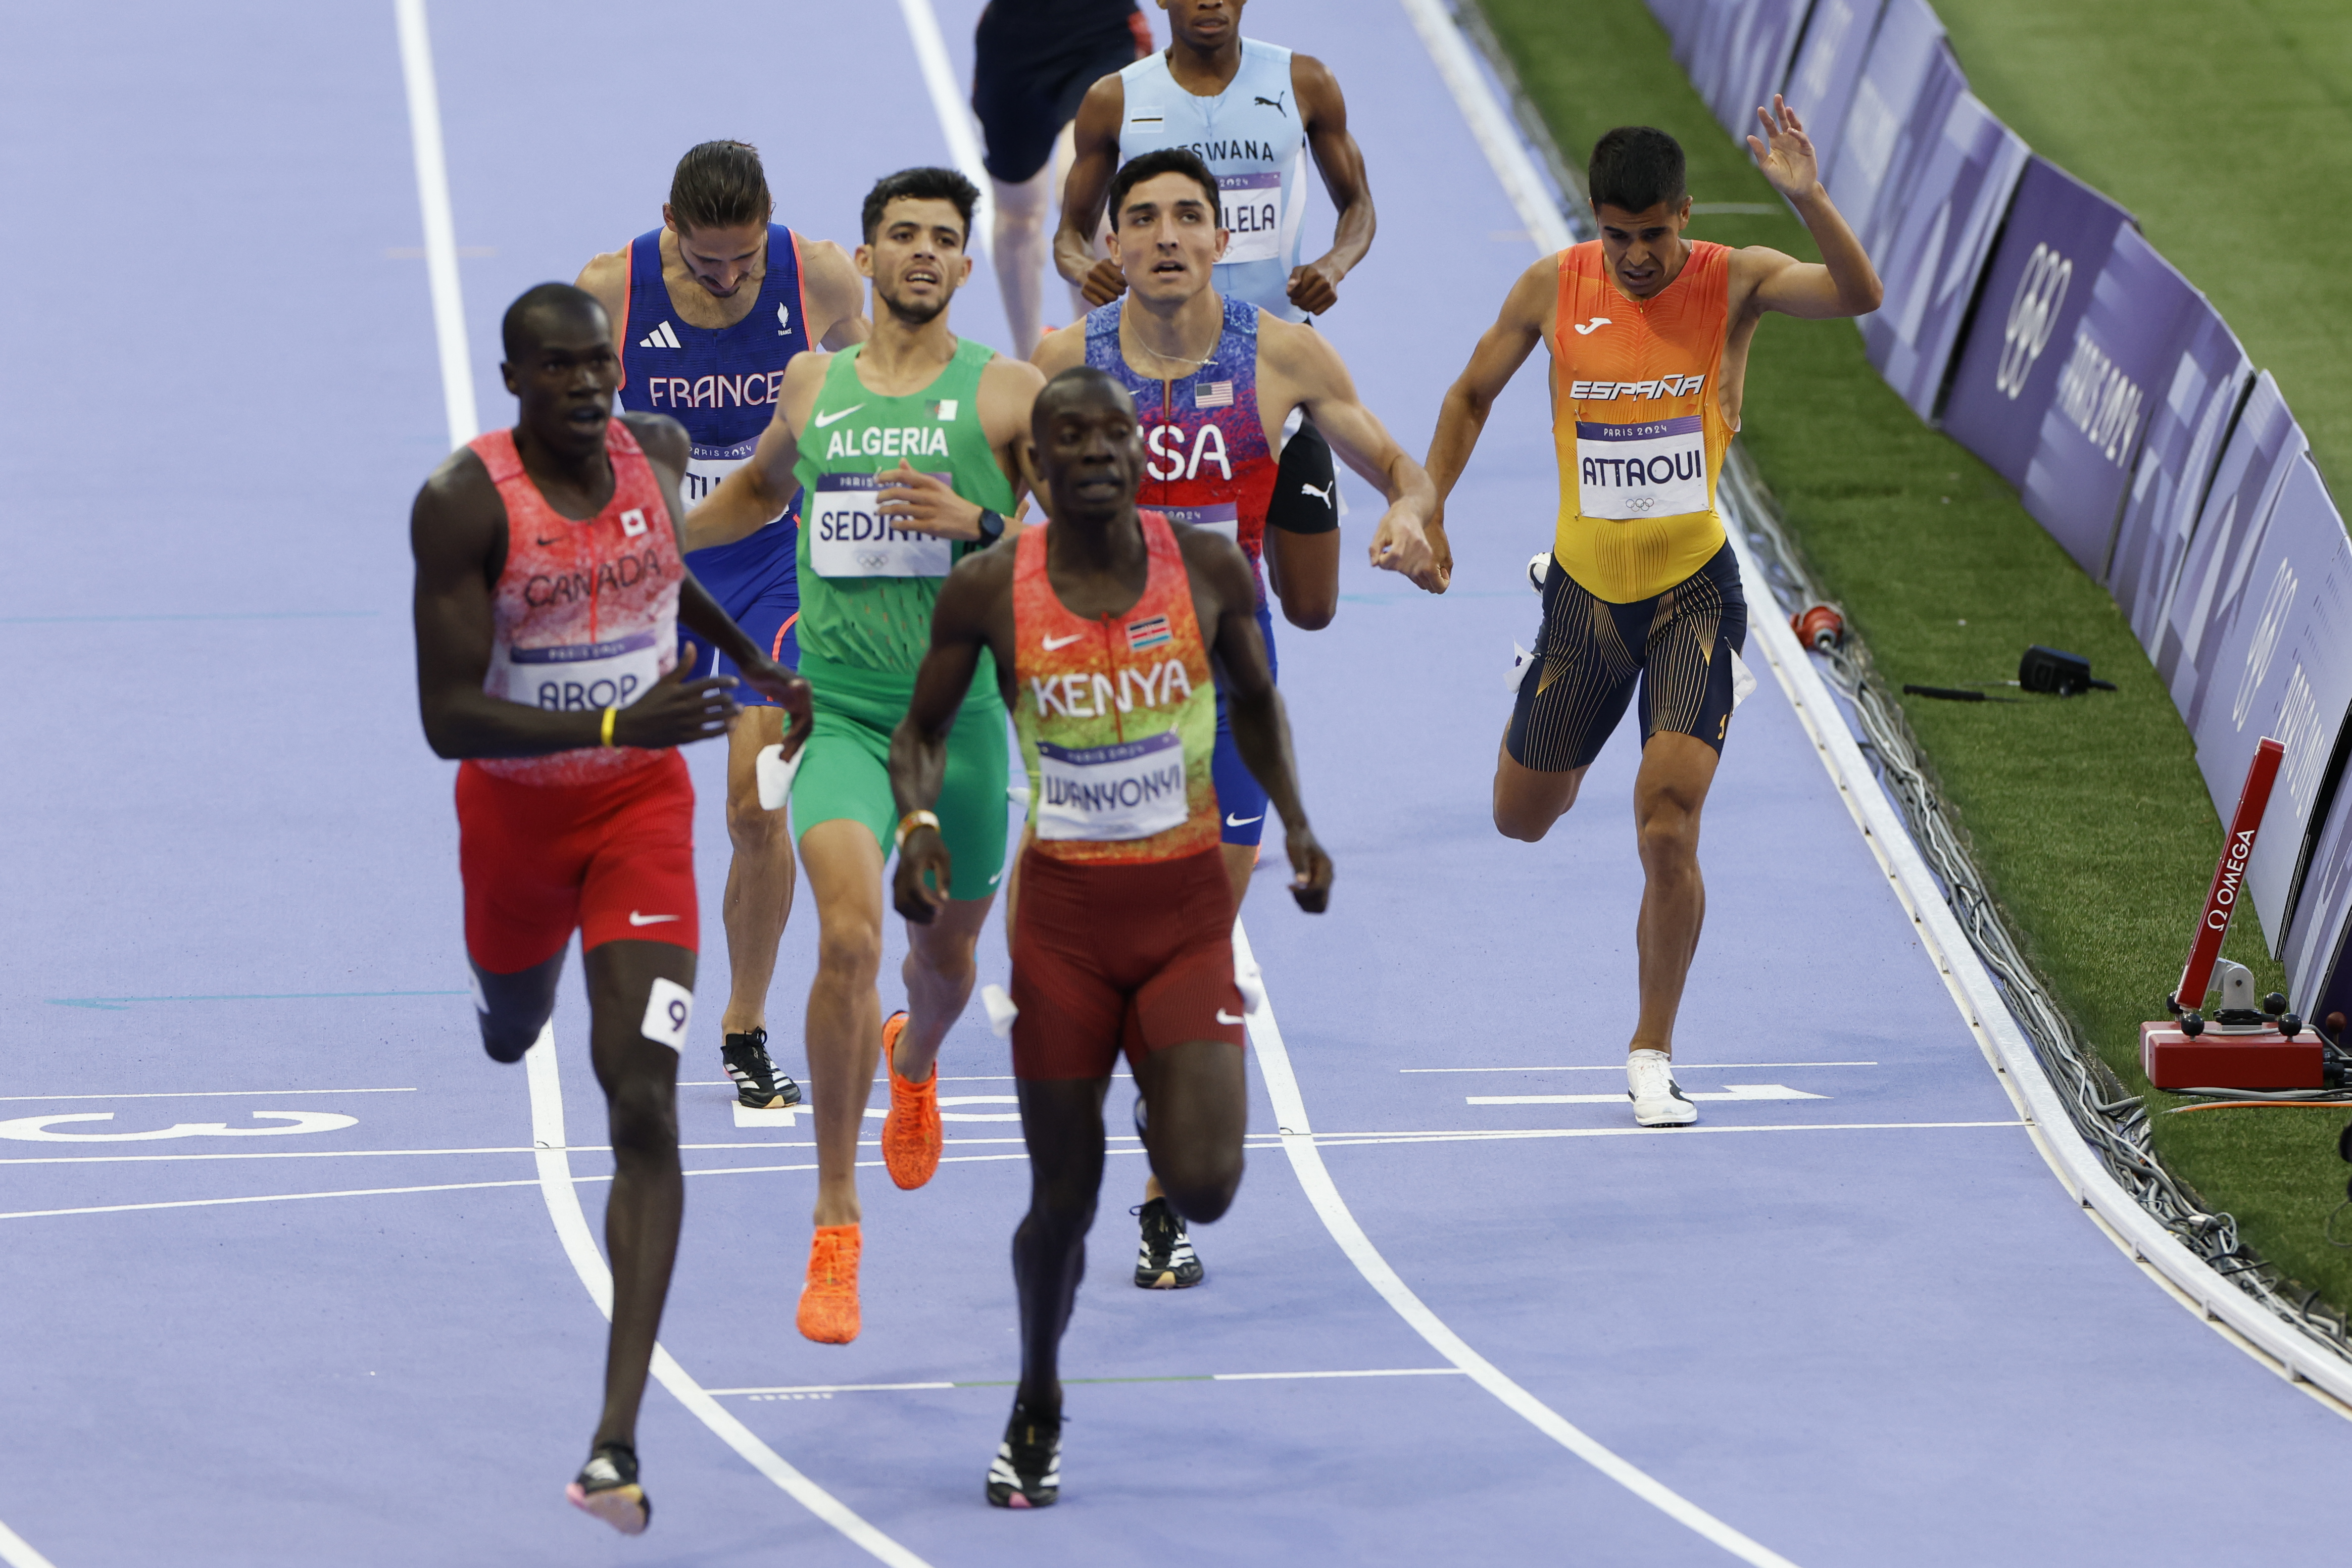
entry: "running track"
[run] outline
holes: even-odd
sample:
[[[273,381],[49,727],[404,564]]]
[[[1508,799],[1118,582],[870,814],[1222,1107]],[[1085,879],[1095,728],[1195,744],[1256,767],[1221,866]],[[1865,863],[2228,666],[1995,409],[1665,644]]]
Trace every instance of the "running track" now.
[[[604,1326],[550,1223],[525,1074],[481,1056],[463,996],[449,777],[416,731],[406,618],[405,507],[447,444],[392,8],[134,5],[100,27],[57,7],[13,16],[0,160],[16,212],[5,475],[19,588],[0,627],[15,689],[0,795],[19,826],[6,882],[0,1178],[0,1560],[21,1565],[872,1562],[656,1389],[640,1436],[659,1523],[623,1542],[561,1505],[590,1425]],[[1616,1093],[1633,978],[1630,742],[1620,735],[1571,818],[1537,849],[1499,840],[1485,810],[1510,644],[1534,629],[1521,564],[1547,533],[1553,493],[1540,383],[1531,370],[1506,401],[1455,506],[1456,589],[1437,602],[1351,563],[1339,621],[1282,649],[1310,805],[1340,872],[1331,914],[1300,917],[1267,875],[1247,914],[1325,1168],[1370,1243],[1443,1323],[1548,1408],[1764,1551],[1800,1564],[2232,1562],[2311,1553],[2351,1446],[2344,1423],[2182,1312],[2074,1206],[2033,1149],[1770,679],[1740,716],[1706,822],[1711,912],[1679,1038],[1686,1064],[1691,1090],[1770,1084],[1814,1097],[1706,1102],[1700,1131],[1630,1135],[1623,1103],[1473,1104],[1469,1097]],[[1139,1159],[1117,1158],[1066,1363],[1072,1389],[1064,1505],[1038,1517],[992,1512],[978,1494],[1010,1395],[1002,1385],[710,1400],[909,1562],[1723,1563],[1734,1555],[1580,1460],[1442,1359],[1358,1273],[1267,1137],[1231,1217],[1199,1233],[1211,1282],[1181,1297],[1128,1288]],[[467,325],[484,423],[503,423],[494,325],[506,300],[653,225],[677,152],[711,134],[757,141],[793,226],[847,241],[871,177],[945,153],[897,6],[770,7],[688,56],[602,0],[565,8],[443,5],[432,18]],[[683,1070],[690,1218],[663,1342],[703,1390],[1001,1382],[1015,1375],[1007,1240],[1025,1188],[1011,1121],[950,1123],[952,1163],[916,1195],[868,1174],[865,1336],[846,1350],[808,1345],[791,1328],[813,1190],[807,1128],[737,1128],[718,1074],[709,1003]],[[1346,85],[1383,215],[1380,241],[1328,323],[1375,408],[1418,451],[1443,389],[1530,246],[1393,0],[1260,0],[1255,27],[1324,56]],[[575,981],[555,1021],[579,1200],[600,1232],[604,1153]],[[283,1136],[27,1142],[21,1119],[112,1113],[62,1133],[269,1128],[268,1110],[354,1119]],[[711,747],[697,752],[710,995],[725,848]],[[942,1058],[955,1094],[1011,1093],[976,1005]],[[788,1057],[808,975],[812,917],[803,899],[772,993]],[[985,266],[956,309],[966,333],[1003,341]],[[961,76],[977,0],[940,5]],[[1212,1381],[1207,1374],[1431,1370],[1427,1375]],[[1253,1129],[1278,1128],[1260,1077]]]

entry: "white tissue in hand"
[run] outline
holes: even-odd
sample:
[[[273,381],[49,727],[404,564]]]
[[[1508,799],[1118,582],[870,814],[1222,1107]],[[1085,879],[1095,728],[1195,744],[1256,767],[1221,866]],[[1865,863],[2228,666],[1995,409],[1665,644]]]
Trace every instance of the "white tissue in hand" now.
[[[788,800],[793,781],[805,752],[805,744],[788,761],[782,757],[782,747],[780,743],[762,748],[756,760],[757,788],[761,807],[769,811],[782,810]]]
[[[1245,1015],[1257,1015],[1265,1009],[1266,999],[1260,966],[1253,960],[1244,960],[1237,957],[1235,980],[1244,999]]]
[[[992,984],[982,988],[982,999],[990,1021],[991,1033],[1000,1037],[1007,1037],[1018,1014],[1018,1007],[1002,986]]]
[[[1514,642],[1514,656],[1509,668],[1505,677],[1505,683],[1507,689],[1516,696],[1532,662],[1532,655]]]
[[[1734,710],[1758,689],[1759,681],[1736,649],[1732,649],[1732,695]]]

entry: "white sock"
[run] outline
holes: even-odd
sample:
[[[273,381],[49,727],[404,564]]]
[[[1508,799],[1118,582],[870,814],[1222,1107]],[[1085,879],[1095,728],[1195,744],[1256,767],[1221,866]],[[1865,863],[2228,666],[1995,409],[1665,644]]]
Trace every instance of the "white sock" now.
[[[1661,1065],[1670,1066],[1671,1059],[1668,1053],[1654,1048],[1645,1047],[1630,1050],[1627,1061],[1629,1068],[1645,1058],[1654,1058]]]

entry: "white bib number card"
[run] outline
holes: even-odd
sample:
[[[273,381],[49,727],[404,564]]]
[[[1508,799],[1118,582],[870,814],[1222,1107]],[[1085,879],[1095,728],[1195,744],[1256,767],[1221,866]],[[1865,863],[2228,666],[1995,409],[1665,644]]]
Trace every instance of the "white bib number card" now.
[[[1229,231],[1228,247],[1223,259],[1226,265],[1280,259],[1283,195],[1279,173],[1269,173],[1219,176],[1222,226]]]
[[[859,474],[821,475],[808,500],[811,564],[818,574],[827,577],[946,577],[954,563],[951,540],[894,526],[879,510],[877,493],[885,485],[877,476]],[[947,484],[952,476],[938,473],[930,476]]]
[[[661,649],[655,633],[649,630],[604,643],[509,649],[506,700],[552,710],[592,710],[629,705],[659,678]]]
[[[1622,424],[1577,422],[1580,516],[1621,520],[1676,516],[1707,510],[1708,506],[1703,417],[1696,415],[1659,421]]]
[[[1036,804],[1036,832],[1040,838],[1122,842],[1147,837],[1183,825],[1188,816],[1186,769],[1180,733],[1171,730],[1147,738],[1093,748],[1066,748],[1038,742],[1041,793]]]

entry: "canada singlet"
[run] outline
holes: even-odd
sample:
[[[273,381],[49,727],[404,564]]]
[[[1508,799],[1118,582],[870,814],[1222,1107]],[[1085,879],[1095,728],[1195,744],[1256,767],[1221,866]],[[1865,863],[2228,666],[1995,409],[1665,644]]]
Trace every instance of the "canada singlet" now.
[[[1219,844],[1218,799],[1211,773],[1215,731],[1213,684],[1181,548],[1168,521],[1151,510],[1138,512],[1150,559],[1146,584],[1135,605],[1121,614],[1085,619],[1065,608],[1048,579],[1048,528],[1027,529],[1017,540],[1013,584],[1015,689],[1014,721],[1030,784],[1034,853],[1062,861],[1132,863],[1171,859],[1211,850]]]
[[[1274,496],[1279,466],[1260,416],[1256,384],[1259,308],[1238,298],[1223,298],[1223,328],[1210,359],[1189,376],[1170,380],[1147,377],[1132,370],[1120,349],[1122,299],[1090,310],[1087,318],[1086,363],[1110,374],[1128,390],[1136,405],[1145,441],[1146,465],[1139,493],[1139,503],[1163,511],[1171,521],[1208,528],[1237,542],[1256,569],[1262,558],[1266,512]]]
[[[625,424],[616,417],[606,426],[606,447],[614,479],[614,496],[592,519],[572,521],[551,508],[524,468],[510,429],[489,432],[469,443],[499,490],[507,516],[507,557],[493,591],[494,645],[483,688],[492,697],[547,710],[589,711],[631,704],[677,663],[676,611],[685,571],[673,523],[651,465]],[[472,765],[498,777],[541,784],[579,784],[612,778],[656,761],[663,752],[625,747],[592,747],[529,757],[476,759]]]
[[[1213,285],[1219,293],[1258,306],[1286,321],[1304,321],[1307,313],[1287,300],[1289,276],[1299,264],[1305,202],[1304,173],[1307,143],[1291,79],[1291,49],[1244,38],[1239,69],[1221,95],[1195,97],[1174,80],[1164,52],[1153,52],[1120,71],[1124,106],[1118,153],[1121,164],[1149,152],[1181,147],[1199,154],[1220,183],[1222,226],[1230,232],[1225,259],[1213,267]]]
[[[1560,486],[1554,557],[1570,577],[1600,600],[1623,604],[1656,595],[1696,574],[1723,546],[1727,538],[1716,503],[1717,481],[1732,434],[1719,401],[1728,304],[1728,247],[1696,241],[1681,271],[1656,297],[1631,300],[1613,283],[1599,241],[1590,241],[1559,253],[1558,324],[1553,343],[1555,439]]]

